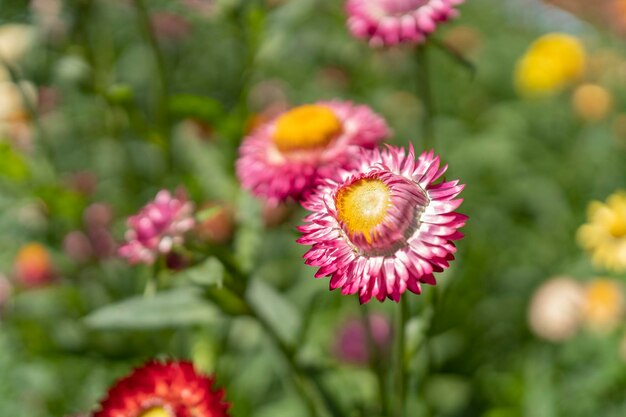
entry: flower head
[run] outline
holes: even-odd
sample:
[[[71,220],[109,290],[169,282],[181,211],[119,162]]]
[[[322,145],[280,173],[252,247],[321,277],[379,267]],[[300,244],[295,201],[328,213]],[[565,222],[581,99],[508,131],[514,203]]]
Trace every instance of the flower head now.
[[[583,45],[576,37],[559,33],[551,33],[541,37],[532,44],[517,64],[515,75],[516,87],[520,93],[530,96],[540,96],[560,91],[566,86],[577,80],[584,74],[586,67],[586,55]]]
[[[596,279],[588,284],[585,292],[585,296],[583,308],[583,317],[588,327],[594,330],[601,331],[607,331],[611,330],[621,321],[624,311],[624,298],[623,291],[620,285],[615,281],[607,279]]]
[[[360,301],[365,303],[374,297],[381,301],[387,297],[397,302],[407,289],[417,294],[421,293],[420,283],[435,284],[434,272],[440,272],[447,268],[456,250],[453,242],[464,236],[457,230],[465,224],[467,216],[455,212],[463,200],[456,198],[464,187],[458,180],[436,182],[446,170],[446,166],[442,167],[432,151],[423,153],[416,161],[412,146],[407,154],[404,149],[389,147],[385,150],[362,151],[360,166],[349,171],[343,170],[334,178],[326,179],[302,204],[313,213],[304,218],[307,224],[298,229],[304,234],[297,242],[313,247],[304,255],[307,264],[320,267],[315,277],[331,276],[330,289],[342,288],[342,294],[359,293]]]
[[[195,226],[195,221],[192,215],[193,205],[182,193],[175,197],[166,190],[161,190],[154,200],[141,209],[139,213],[129,218],[127,222],[129,229],[126,233],[126,243],[119,248],[118,253],[132,264],[141,263],[150,264],[154,263],[158,255],[169,253],[175,245],[182,245],[184,234]]]
[[[95,413],[93,417],[227,417],[228,404],[223,401],[224,394],[223,390],[213,390],[214,378],[198,374],[190,362],[178,361],[168,361],[163,363],[152,361],[135,370],[128,376],[120,380],[110,389],[106,398],[101,402],[99,410]]]
[[[587,214],[588,222],[580,227],[577,233],[577,238],[580,245],[590,252],[595,265],[616,272],[622,272],[626,270],[626,192],[620,191],[610,196],[605,203],[594,201],[589,205]]]
[[[257,196],[264,197],[275,204],[289,198],[300,199],[303,193],[309,189],[318,178],[331,174],[335,169],[348,166],[354,151],[360,147],[373,148],[390,133],[385,121],[366,106],[358,106],[348,102],[331,101],[297,107],[283,113],[273,120],[258,127],[245,139],[240,149],[240,157],[237,162],[237,174],[243,186]]]
[[[0,56],[3,62],[7,62],[11,64],[16,64],[23,57],[33,44],[35,39],[35,28],[31,26],[22,24],[5,24],[0,26]]]
[[[26,287],[39,287],[48,284],[55,279],[55,275],[52,260],[48,251],[43,245],[35,242],[24,245],[18,252],[14,262],[14,275],[17,282]]]
[[[575,89],[572,99],[572,106],[576,114],[583,120],[587,122],[597,122],[605,119],[612,109],[614,100],[610,91],[600,85],[592,84],[584,84]]]
[[[371,46],[393,45],[401,43],[409,43],[418,44],[424,42],[427,35],[434,31],[439,23],[444,22],[457,16],[458,12],[454,7],[464,2],[462,0],[347,0],[346,9],[348,16],[347,24],[352,34],[359,38],[368,39]]]
[[[353,318],[343,323],[339,330],[334,347],[334,351],[338,359],[349,363],[362,364],[366,364],[370,358],[368,331],[362,319],[358,318]],[[380,314],[370,314],[367,318],[367,322],[370,328],[371,336],[371,340],[380,353],[384,355],[388,352],[391,344],[392,334],[392,329],[390,321],[387,316]]]
[[[554,277],[543,283],[533,294],[528,310],[528,320],[530,328],[536,335],[544,339],[554,342],[564,341],[574,336],[580,327],[585,296],[585,287],[571,277]]]
[[[0,275],[0,312],[1,314],[3,309],[10,297],[13,291],[13,288],[8,278],[1,274]]]

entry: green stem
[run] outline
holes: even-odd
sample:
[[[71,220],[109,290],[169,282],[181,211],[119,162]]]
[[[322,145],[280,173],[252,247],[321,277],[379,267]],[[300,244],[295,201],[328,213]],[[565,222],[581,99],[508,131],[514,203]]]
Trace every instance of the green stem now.
[[[436,144],[435,139],[434,122],[434,106],[432,93],[430,83],[430,76],[427,47],[423,45],[416,48],[416,61],[418,69],[418,87],[423,106],[422,128],[423,144],[424,150],[429,150],[434,148]]]
[[[405,417],[405,405],[406,399],[405,378],[405,330],[408,313],[407,297],[402,297],[397,310],[396,319],[396,324],[394,330],[394,349],[393,374],[395,385],[395,398],[394,417]]]
[[[165,267],[165,258],[160,255],[153,265],[148,276],[144,290],[144,297],[147,298],[153,297],[157,293],[158,279],[158,275],[161,269]]]
[[[240,285],[236,285],[232,290],[234,296],[238,298],[246,309],[251,317],[255,319],[262,327],[278,349],[288,366],[294,380],[297,391],[304,400],[311,415],[316,417],[341,416],[338,407],[333,403],[331,398],[326,394],[320,382],[315,378],[306,374],[296,361],[296,350],[288,345],[280,336],[269,322],[256,310],[255,306],[246,299],[245,294],[245,287],[242,289]],[[237,280],[239,284],[245,285],[249,280],[247,275],[242,271],[234,260],[227,256],[223,256],[228,253],[221,251],[213,251],[212,254],[218,258]]]
[[[160,130],[164,137],[163,145],[169,167],[172,165],[171,144],[171,119],[169,109],[169,101],[170,87],[165,60],[157,39],[152,27],[148,10],[143,0],[133,0],[136,8],[139,25],[152,52],[155,61],[158,80],[157,107],[157,119]]]
[[[380,407],[382,415],[386,416],[390,415],[389,410],[389,402],[385,371],[383,367],[383,362],[381,352],[374,339],[371,326],[369,309],[367,304],[362,304],[360,308],[363,325],[366,330],[369,354],[369,365],[372,370],[377,376],[378,383]]]
[[[464,57],[462,53],[446,43],[436,38],[432,37],[429,41],[431,44],[446,54],[458,63],[464,68],[469,71],[472,76],[474,76],[476,72],[476,68],[473,63]]]
[[[330,415],[326,409],[324,396],[320,389],[319,385],[313,378],[309,379],[308,375],[300,368],[295,358],[296,351],[286,344],[276,332],[270,323],[265,320],[262,315],[257,312],[253,305],[244,300],[254,319],[262,326],[284,358],[295,382],[295,386],[301,396],[304,400],[311,414],[316,417],[326,417]]]

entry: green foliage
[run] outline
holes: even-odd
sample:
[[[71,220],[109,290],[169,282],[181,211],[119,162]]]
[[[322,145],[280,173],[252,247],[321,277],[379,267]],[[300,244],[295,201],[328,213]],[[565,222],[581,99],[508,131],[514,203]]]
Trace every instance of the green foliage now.
[[[58,417],[89,412],[114,381],[148,358],[188,358],[206,373],[215,372],[236,417],[305,416],[311,414],[301,390],[319,392],[318,402],[334,398],[338,416],[382,417],[376,364],[388,372],[393,365],[385,354],[372,364],[345,363],[336,352],[344,322],[362,316],[357,299],[328,291],[328,279],[313,280],[314,269],[304,265],[296,228],[305,210],[288,206],[283,223],[269,221],[270,206],[240,188],[235,168],[239,145],[256,120],[271,117],[284,106],[340,98],[368,105],[383,115],[395,133],[389,143],[422,149],[424,105],[413,48],[372,48],[348,34],[342,0],[290,0],[144,1],[154,24],[143,25],[134,2],[87,0],[63,2],[56,20],[45,20],[36,10],[47,1],[0,0],[0,23],[27,23],[38,28],[35,43],[14,66],[12,75],[32,83],[39,91],[35,106],[0,122],[0,284],[8,277],[12,293],[6,302],[0,286],[0,416]],[[626,414],[626,368],[623,319],[608,333],[582,329],[570,340],[556,344],[538,339],[528,326],[528,305],[536,288],[552,276],[566,274],[583,283],[599,275],[622,281],[623,276],[598,269],[576,243],[576,230],[584,222],[588,203],[625,188],[624,52],[619,40],[592,26],[540,2],[468,0],[458,20],[438,27],[429,50],[437,154],[450,166],[446,176],[466,184],[461,211],[470,217],[451,268],[437,275],[437,288],[424,286],[422,296],[410,296],[406,329],[407,417],[620,417]],[[539,35],[554,30],[572,33],[584,40],[591,65],[584,81],[600,84],[614,97],[614,108],[603,121],[586,122],[571,108],[573,86],[549,97],[525,100],[514,89],[513,72],[526,47]],[[192,230],[185,245],[174,244],[175,258],[161,257],[154,267],[128,265],[113,253],[126,232],[126,220],[162,189],[174,190],[183,186],[196,207],[195,221],[209,224],[223,207],[233,211],[232,224],[221,224],[229,233],[217,243]],[[35,240],[50,252],[54,281],[39,289],[26,286],[16,274],[15,256],[22,244]],[[370,303],[369,310],[390,319],[398,310],[394,303]],[[107,205],[112,215],[94,216],[94,203]],[[6,98],[0,97],[0,115]]]
[[[186,289],[176,289],[165,292],[161,292],[153,296],[139,296],[106,306],[93,312],[85,318],[85,324],[94,329],[148,329],[175,328],[183,326],[202,325],[211,325],[217,321],[219,314],[218,310],[206,301],[198,290]]]

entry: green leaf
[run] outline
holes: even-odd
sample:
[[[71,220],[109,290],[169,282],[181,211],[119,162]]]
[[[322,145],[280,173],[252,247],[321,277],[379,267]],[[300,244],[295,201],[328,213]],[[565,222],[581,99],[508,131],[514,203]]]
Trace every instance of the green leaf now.
[[[173,96],[170,100],[170,109],[173,114],[181,118],[192,117],[198,118],[208,122],[212,122],[218,120],[223,114],[223,110],[221,104],[217,101],[208,97],[192,95],[190,94],[181,94]]]
[[[29,175],[29,169],[23,157],[18,153],[14,151],[9,143],[0,143],[0,160],[2,160],[2,164],[0,164],[0,176],[3,176],[15,181],[24,181]]]
[[[201,297],[202,292],[198,289],[185,288],[159,293],[152,297],[137,296],[112,305],[106,306],[92,313],[85,318],[85,324],[94,329],[156,329],[195,325],[204,325],[214,323],[219,315],[218,310]]]
[[[220,261],[213,257],[210,257],[203,262],[193,267],[187,269],[177,274],[181,278],[199,286],[213,286],[222,287],[224,276],[224,267]]]
[[[246,297],[251,305],[259,316],[267,322],[285,342],[292,344],[296,342],[298,331],[302,323],[301,312],[283,295],[262,280],[257,278],[252,280],[247,290]]]
[[[240,265],[245,271],[249,271],[257,264],[256,260],[260,250],[264,242],[261,207],[259,201],[244,191],[240,195],[237,205],[239,216],[239,227],[236,235],[234,244],[235,250],[235,255]]]

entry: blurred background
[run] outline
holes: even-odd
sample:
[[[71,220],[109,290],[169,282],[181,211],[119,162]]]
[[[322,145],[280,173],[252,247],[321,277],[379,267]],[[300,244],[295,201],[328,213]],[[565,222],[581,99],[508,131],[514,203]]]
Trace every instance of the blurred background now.
[[[241,191],[233,172],[238,147],[246,132],[291,106],[334,97],[366,104],[384,116],[394,131],[392,144],[420,148],[422,104],[414,55],[410,48],[373,49],[348,33],[340,0],[0,0],[0,413],[5,416],[67,416],[90,412],[115,380],[146,359],[156,357],[190,358],[203,371],[217,373],[218,384],[226,388],[234,417],[306,416],[281,357],[260,327],[216,293],[214,276],[223,274],[222,265],[196,255],[173,257],[158,278],[167,298],[154,305],[136,304],[152,271],[148,266],[130,266],[116,256],[129,217],[161,190],[183,188],[205,215],[195,233],[200,240],[231,254],[258,279],[253,301],[298,349],[298,358],[338,397],[345,416],[375,416],[376,377],[367,367],[368,354],[357,300],[328,291],[328,280],[316,280],[300,258],[306,249],[294,242],[303,210],[292,206],[269,207]],[[581,226],[593,221],[591,201],[603,202],[626,186],[626,52],[626,1],[467,0],[458,19],[439,27],[429,48],[431,85],[435,108],[436,151],[449,166],[448,176],[467,184],[461,211],[471,216],[452,268],[439,276],[439,285],[412,299],[408,335],[412,374],[409,411],[411,416],[475,417],[626,416],[626,343],[622,292],[626,230],[615,232],[615,262],[608,266],[591,251]],[[393,332],[390,319],[396,304],[372,302],[369,308],[377,342],[386,351]],[[626,225],[626,203],[614,202],[612,223]],[[557,32],[570,35],[564,40],[552,37],[542,49],[535,43],[542,35]],[[549,75],[562,62],[575,68],[566,76]],[[197,298],[196,289],[211,297]]]

